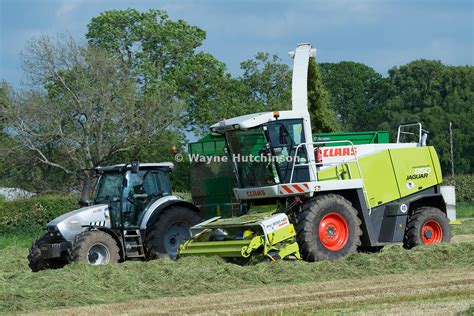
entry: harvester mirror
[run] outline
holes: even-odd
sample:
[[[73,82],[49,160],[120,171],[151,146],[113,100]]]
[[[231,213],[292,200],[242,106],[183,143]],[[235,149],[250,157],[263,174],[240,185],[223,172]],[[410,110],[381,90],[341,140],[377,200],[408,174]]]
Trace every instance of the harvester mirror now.
[[[131,164],[131,172],[135,174],[138,173],[139,169],[139,162],[137,161],[132,161]]]

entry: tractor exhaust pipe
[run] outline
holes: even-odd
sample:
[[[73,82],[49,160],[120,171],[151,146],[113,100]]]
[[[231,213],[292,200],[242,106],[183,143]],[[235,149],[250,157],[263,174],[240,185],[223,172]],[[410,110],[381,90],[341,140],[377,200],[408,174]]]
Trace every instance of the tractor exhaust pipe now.
[[[80,200],[79,199],[79,204],[81,207],[85,207],[93,205],[92,204],[92,200],[91,202],[90,197],[93,187],[93,181],[95,173],[93,170],[89,169],[85,169],[84,172],[85,175],[82,188]]]

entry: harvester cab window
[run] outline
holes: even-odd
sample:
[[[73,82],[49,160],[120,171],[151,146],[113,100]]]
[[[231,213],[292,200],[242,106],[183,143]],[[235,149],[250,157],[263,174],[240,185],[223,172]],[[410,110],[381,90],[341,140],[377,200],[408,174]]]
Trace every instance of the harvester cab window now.
[[[271,157],[270,152],[267,146],[267,142],[262,127],[258,127],[247,130],[234,130],[226,133],[226,137],[232,160],[236,169],[241,187],[256,187],[274,185],[278,179],[274,163],[269,158]]]
[[[293,164],[296,163],[292,182],[306,181],[309,179],[308,166],[296,166],[299,164],[306,164],[307,160],[306,149],[304,145],[300,146],[296,154],[297,146],[305,142],[303,126],[302,120],[280,120],[268,124],[267,127],[270,144],[274,154],[276,156],[277,166],[281,183],[289,183],[291,176],[291,172],[293,168]]]

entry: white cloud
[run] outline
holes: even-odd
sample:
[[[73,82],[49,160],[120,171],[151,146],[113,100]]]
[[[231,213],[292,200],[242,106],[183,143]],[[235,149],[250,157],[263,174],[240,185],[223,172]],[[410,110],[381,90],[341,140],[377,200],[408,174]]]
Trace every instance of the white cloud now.
[[[56,17],[59,18],[63,18],[67,15],[72,12],[80,6],[83,2],[83,0],[69,0],[65,1],[60,1],[60,5],[56,11]]]

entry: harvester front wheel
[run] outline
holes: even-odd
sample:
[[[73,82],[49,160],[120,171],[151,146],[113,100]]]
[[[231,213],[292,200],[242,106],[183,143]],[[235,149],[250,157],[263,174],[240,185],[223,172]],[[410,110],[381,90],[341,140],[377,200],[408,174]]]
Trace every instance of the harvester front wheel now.
[[[51,269],[56,269],[61,268],[65,266],[68,261],[62,258],[47,259],[43,257],[40,249],[41,245],[53,243],[55,238],[50,236],[49,234],[45,234],[33,242],[27,257],[29,266],[32,272],[37,272],[42,270]]]
[[[361,222],[357,215],[357,210],[352,206],[350,202],[340,195],[332,194],[327,194],[315,198],[304,204],[302,212],[298,214],[297,233],[297,239],[303,259],[307,261],[316,261],[330,259],[336,259],[357,251],[361,243],[359,238],[362,234],[361,227]]]
[[[105,232],[96,230],[89,230],[91,231],[86,231],[77,236],[72,251],[72,255],[73,261],[86,263],[92,265],[101,265],[119,262],[120,259],[119,248],[114,238],[109,234]]]
[[[409,218],[404,239],[404,248],[409,249],[418,246],[449,242],[451,238],[451,234],[449,225],[449,221],[445,214],[439,209],[432,207],[423,207],[416,210]]]
[[[174,259],[177,257],[179,245],[183,243],[190,238],[189,228],[201,222],[200,216],[194,211],[185,207],[179,206],[171,206],[163,211],[159,216],[156,222],[147,229],[145,244],[149,259],[168,258]]]

